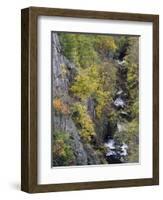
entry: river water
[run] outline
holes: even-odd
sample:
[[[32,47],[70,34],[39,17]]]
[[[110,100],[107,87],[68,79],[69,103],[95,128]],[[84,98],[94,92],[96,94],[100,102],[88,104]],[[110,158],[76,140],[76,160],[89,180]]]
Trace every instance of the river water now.
[[[122,144],[119,144],[116,140],[112,139],[108,139],[108,140],[104,145],[106,148],[107,149],[106,154],[107,160],[109,164],[120,163],[124,163],[126,158],[128,155],[128,145],[123,142]]]
[[[128,155],[128,145],[122,141],[121,142],[121,143],[114,138],[114,133],[112,136],[108,136],[108,138],[104,144],[104,145],[106,148],[106,157],[109,164],[120,163],[125,163],[126,159]],[[126,104],[124,97],[124,93],[123,90],[119,90],[116,95],[116,97],[113,103],[116,109],[120,109],[122,113],[126,115],[126,113],[122,110],[125,108]],[[117,129],[117,133],[120,134],[124,131],[123,125],[121,121],[117,121],[117,125],[116,123]]]

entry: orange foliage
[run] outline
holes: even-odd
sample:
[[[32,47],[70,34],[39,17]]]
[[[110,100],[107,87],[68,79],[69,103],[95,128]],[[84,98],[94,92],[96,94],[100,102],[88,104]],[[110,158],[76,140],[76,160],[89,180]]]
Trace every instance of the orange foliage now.
[[[68,114],[69,113],[69,109],[67,104],[65,104],[62,100],[58,98],[59,99],[54,99],[53,102],[53,107],[59,112],[63,114]]]

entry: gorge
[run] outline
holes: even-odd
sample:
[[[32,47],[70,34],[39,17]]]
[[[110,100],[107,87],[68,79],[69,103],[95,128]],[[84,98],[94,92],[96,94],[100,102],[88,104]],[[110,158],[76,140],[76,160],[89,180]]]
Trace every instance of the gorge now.
[[[107,36],[91,34],[84,34],[62,33],[52,32],[51,36],[52,38],[52,112],[52,166],[88,165],[126,163],[133,163],[139,161],[139,153],[138,110],[138,38],[130,36]]]

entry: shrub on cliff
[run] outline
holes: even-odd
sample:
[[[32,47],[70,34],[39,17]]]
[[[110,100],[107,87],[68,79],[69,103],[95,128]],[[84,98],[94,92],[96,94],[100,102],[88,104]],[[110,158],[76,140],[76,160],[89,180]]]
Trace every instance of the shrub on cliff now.
[[[75,161],[75,159],[72,148],[70,144],[70,138],[69,134],[63,131],[56,131],[53,136],[54,137],[53,150],[53,161],[55,166],[60,166],[65,165],[63,166],[73,165],[73,164]]]

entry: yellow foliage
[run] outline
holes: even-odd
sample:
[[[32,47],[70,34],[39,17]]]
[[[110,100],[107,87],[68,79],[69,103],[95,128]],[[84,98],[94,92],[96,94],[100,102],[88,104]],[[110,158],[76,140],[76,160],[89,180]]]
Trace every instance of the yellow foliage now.
[[[92,136],[96,135],[95,134],[94,126],[92,121],[88,113],[87,114],[87,110],[86,106],[83,105],[79,103],[78,103],[74,104],[74,105],[72,109],[73,113],[77,113],[75,117],[74,116],[76,124],[80,126],[80,134],[83,139],[87,141],[87,142],[91,140]]]
[[[104,46],[102,47],[109,50],[110,49],[114,51],[117,47],[116,46],[114,39],[111,37],[108,38],[107,36],[107,39],[104,40],[102,44]]]
[[[74,84],[72,85],[70,90],[72,91],[75,96],[79,97],[82,101],[87,99],[87,98],[92,96],[95,97],[97,103],[96,107],[96,111],[97,117],[100,117],[102,113],[103,109],[107,102],[109,97],[109,93],[103,89],[104,81],[105,77],[104,75],[100,73],[100,67],[95,65],[92,66],[88,68],[80,70],[78,75],[76,76]]]
[[[99,84],[99,76],[97,68],[97,66],[91,66],[91,67],[84,69],[80,69],[79,74],[76,76],[75,81],[70,90],[77,96],[81,98],[83,100],[87,98],[93,94],[98,88]]]
[[[98,90],[96,93],[96,99],[97,103],[96,110],[96,114],[98,118],[101,116],[103,109],[107,103],[108,99],[109,93],[105,92],[101,90]]]
[[[98,50],[102,51],[106,51],[106,52],[110,51],[110,50],[114,52],[117,48],[114,38],[111,36],[98,36],[97,39],[96,43]]]

